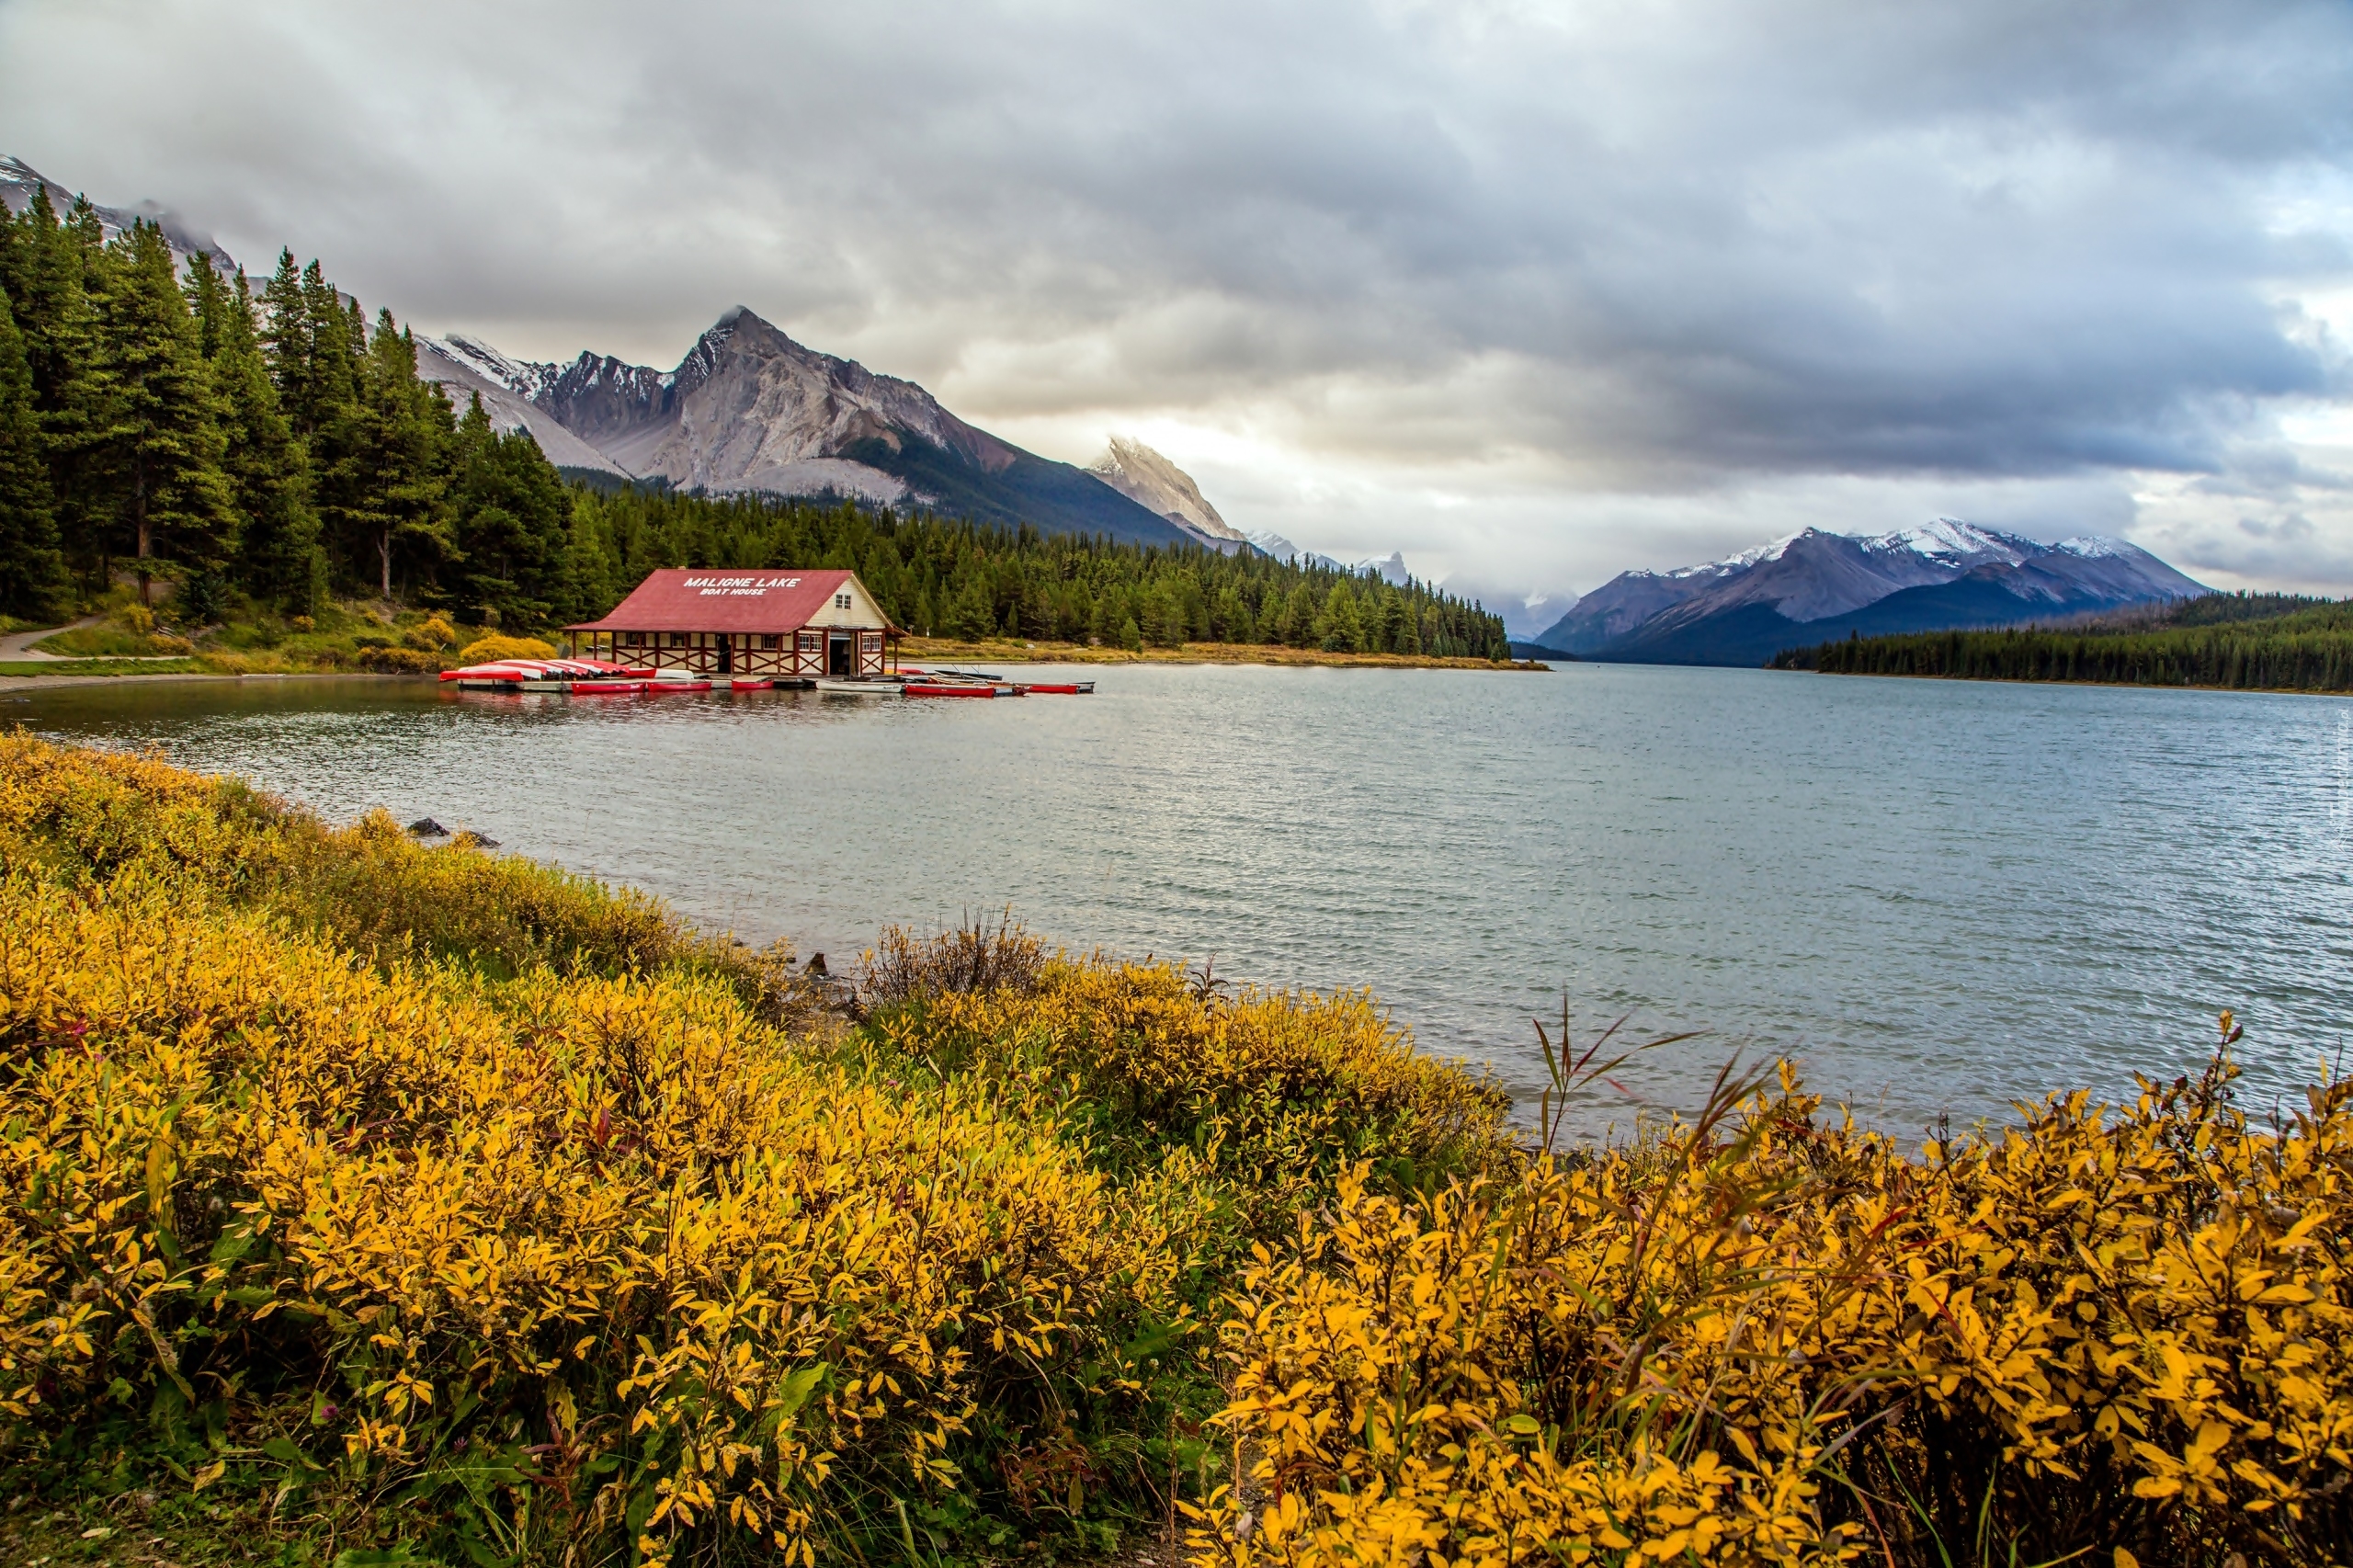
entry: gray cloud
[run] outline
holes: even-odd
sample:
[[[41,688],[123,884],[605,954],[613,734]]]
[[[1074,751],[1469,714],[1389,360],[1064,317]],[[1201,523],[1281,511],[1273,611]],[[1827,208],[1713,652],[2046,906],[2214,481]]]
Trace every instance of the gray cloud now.
[[[2353,14],[2340,5],[1961,3],[1362,4],[639,4],[516,0],[503,6],[0,0],[0,145],[108,199],[162,199],[257,260],[282,240],[402,315],[544,356],[591,347],[665,363],[726,304],[746,302],[821,346],[924,381],[971,418],[1080,458],[1109,429],[1150,421],[1179,460],[1224,473],[1244,521],[1324,548],[1421,546],[1433,569],[1595,579],[1835,516],[1884,528],[1974,503],[2056,534],[2093,527],[2199,541],[2211,569],[2321,583],[2353,553],[2353,519],[2331,470],[2282,445],[2281,411],[2338,406],[2347,389],[2337,300],[2353,285]],[[2268,486],[2260,517],[2232,497]]]

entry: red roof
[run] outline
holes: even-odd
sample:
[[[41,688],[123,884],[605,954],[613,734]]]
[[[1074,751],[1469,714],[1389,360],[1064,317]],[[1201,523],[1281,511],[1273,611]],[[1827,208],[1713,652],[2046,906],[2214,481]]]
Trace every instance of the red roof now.
[[[847,570],[801,571],[700,569],[656,569],[614,609],[600,619],[566,628],[571,631],[684,631],[782,633],[800,630],[855,575]]]

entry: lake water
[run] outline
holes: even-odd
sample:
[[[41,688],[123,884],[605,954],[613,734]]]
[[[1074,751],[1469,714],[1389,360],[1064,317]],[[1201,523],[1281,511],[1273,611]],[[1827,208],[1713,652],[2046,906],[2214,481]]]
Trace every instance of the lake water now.
[[[275,681],[73,687],[0,694],[0,713],[62,738],[161,747],[184,766],[243,774],[341,819],[373,806],[476,829],[509,848],[659,893],[698,924],[848,958],[887,921],[936,928],[1001,908],[1068,946],[1213,961],[1218,975],[1282,986],[1370,986],[1427,1049],[1487,1062],[1529,1102],[1544,1076],[1530,1020],[1568,1006],[1581,1029],[1627,1017],[1629,1032],[1708,1031],[1639,1058],[1577,1110],[1585,1125],[1629,1124],[1641,1106],[1688,1106],[1727,1056],[1799,1058],[1811,1083],[1894,1131],[2004,1113],[2009,1100],[2063,1085],[2129,1090],[2131,1073],[2195,1070],[2226,1006],[2245,1020],[2248,1098],[2262,1103],[2336,1056],[2353,1010],[2353,703],[2307,697],[1841,678],[1752,671],[1573,665],[1547,675],[1150,665],[1096,668],[1097,696],[918,703],[774,693],[608,699],[479,696],[407,681]]]

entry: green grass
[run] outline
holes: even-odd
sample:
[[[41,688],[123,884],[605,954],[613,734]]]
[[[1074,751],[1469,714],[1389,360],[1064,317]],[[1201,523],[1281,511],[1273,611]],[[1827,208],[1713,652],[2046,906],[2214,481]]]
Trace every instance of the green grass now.
[[[41,661],[21,660],[0,661],[0,676],[107,676],[161,674],[206,674],[206,665],[196,658],[82,658]]]
[[[33,644],[35,651],[60,656],[85,658],[133,657],[156,653],[151,635],[138,633],[116,624],[67,628]]]
[[[273,1524],[261,1502],[250,1498],[222,1501],[189,1494],[182,1484],[151,1489],[132,1487],[109,1495],[51,1495],[19,1491],[0,1517],[0,1560],[14,1563],[153,1563],[160,1560],[187,1566],[266,1562],[326,1563],[333,1555],[327,1542],[308,1530]]]

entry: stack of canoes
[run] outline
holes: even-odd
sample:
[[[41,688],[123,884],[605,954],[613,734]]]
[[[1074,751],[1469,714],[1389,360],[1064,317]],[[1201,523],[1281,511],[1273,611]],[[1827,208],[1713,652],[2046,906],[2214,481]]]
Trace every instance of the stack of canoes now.
[[[709,691],[711,682],[681,671],[643,668],[589,659],[507,659],[442,672],[439,680],[457,685],[460,689],[547,692],[573,695],[606,695]]]
[[[904,670],[900,673],[908,697],[960,697],[1092,694],[1094,681],[1065,683],[1017,682],[985,672],[943,668],[931,670]]]
[[[506,659],[444,672],[439,678],[462,689],[585,695],[692,693],[711,690],[713,680],[683,670],[646,668],[589,659]],[[815,680],[728,676],[729,687],[740,691],[782,687],[813,687],[823,693],[865,697],[972,698],[1093,693],[1095,682],[1053,683],[1017,682],[983,672],[955,669],[904,670],[891,674],[852,677],[820,677]]]

